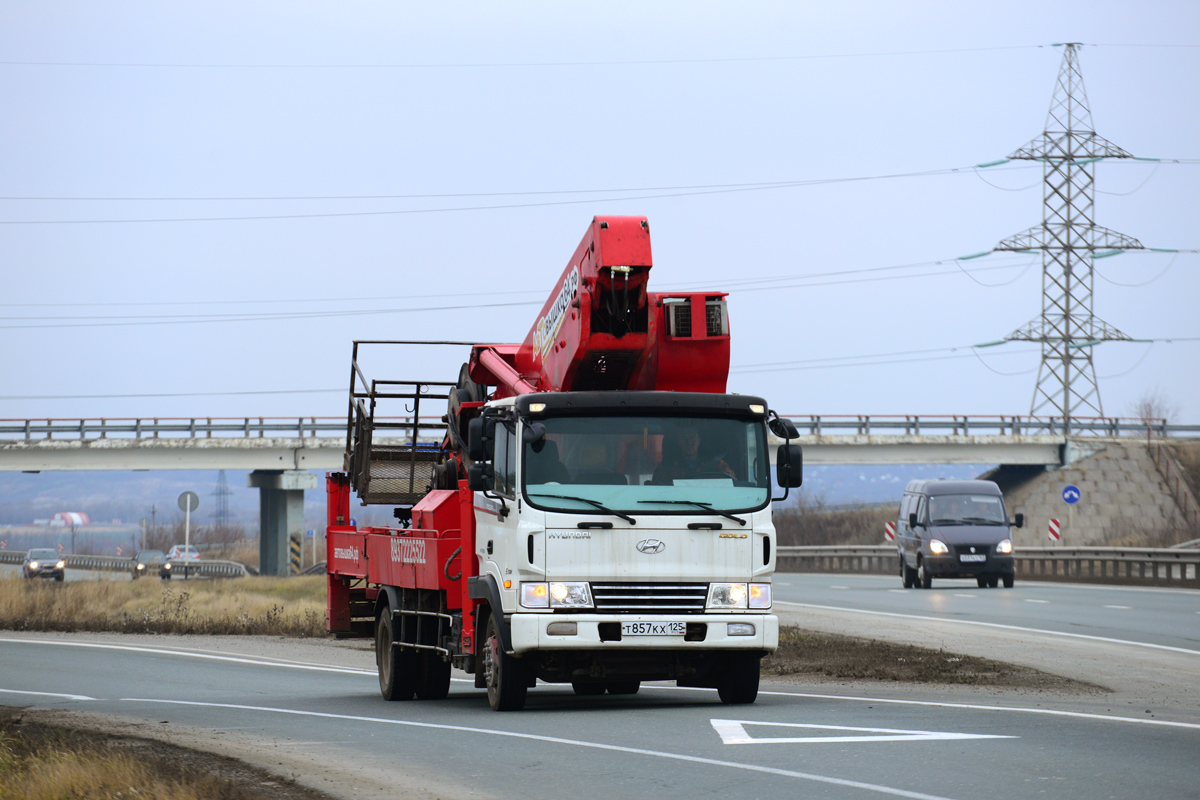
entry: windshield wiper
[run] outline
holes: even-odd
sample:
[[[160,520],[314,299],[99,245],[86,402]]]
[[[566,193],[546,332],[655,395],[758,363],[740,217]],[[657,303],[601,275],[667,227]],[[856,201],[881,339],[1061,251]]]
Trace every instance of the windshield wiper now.
[[[960,520],[952,518],[939,518],[931,521],[931,525],[942,526],[963,525],[967,523]]]
[[[648,503],[671,504],[683,504],[695,506],[737,522],[742,526],[746,525],[746,520],[727,512],[713,508],[711,504],[702,501],[682,500],[640,500],[638,504]]]
[[[963,521],[977,524],[990,525],[1005,525],[1005,523],[1000,521],[979,517],[964,517]]]
[[[588,498],[566,495],[528,492],[529,495],[580,501],[589,504],[605,513],[618,517],[632,524],[636,525],[636,519],[622,512],[611,509],[597,501]]]

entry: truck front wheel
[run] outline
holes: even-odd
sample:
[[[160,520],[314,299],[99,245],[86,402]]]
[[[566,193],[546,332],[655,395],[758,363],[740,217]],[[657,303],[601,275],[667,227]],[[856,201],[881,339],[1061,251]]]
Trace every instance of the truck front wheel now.
[[[744,653],[730,653],[717,682],[717,690],[723,704],[750,704],[756,700],[760,678],[760,655],[754,652]]]
[[[415,652],[410,648],[396,648],[393,613],[391,607],[385,607],[376,625],[376,653],[380,690],[385,699],[391,701],[412,699],[416,690],[417,674]]]
[[[488,616],[483,644],[483,666],[489,704],[494,711],[521,710],[525,704],[529,682],[525,673],[525,666],[521,661],[506,653],[500,641],[494,612]]]

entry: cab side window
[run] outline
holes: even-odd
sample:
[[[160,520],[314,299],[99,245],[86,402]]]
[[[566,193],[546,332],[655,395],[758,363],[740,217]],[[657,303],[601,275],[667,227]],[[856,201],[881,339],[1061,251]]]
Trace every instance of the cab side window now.
[[[496,426],[495,432],[494,469],[495,474],[494,487],[495,493],[507,497],[513,497],[516,483],[515,476],[516,445],[514,432],[507,424],[501,423]]]
[[[918,523],[926,523],[926,507],[927,505],[925,496],[921,496],[917,504],[916,511]]]
[[[907,529],[909,513],[914,509],[913,502],[914,496],[906,493],[903,497],[899,514],[899,521],[901,529]]]

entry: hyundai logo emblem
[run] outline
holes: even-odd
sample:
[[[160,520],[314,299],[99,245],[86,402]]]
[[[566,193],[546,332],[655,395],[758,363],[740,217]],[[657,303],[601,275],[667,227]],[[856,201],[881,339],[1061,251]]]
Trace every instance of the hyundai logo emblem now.
[[[658,539],[646,539],[636,543],[636,549],[642,553],[651,554],[656,554],[665,551],[666,543]]]
[[[976,552],[976,548],[975,547],[971,547],[970,550],[971,553],[975,553]]]

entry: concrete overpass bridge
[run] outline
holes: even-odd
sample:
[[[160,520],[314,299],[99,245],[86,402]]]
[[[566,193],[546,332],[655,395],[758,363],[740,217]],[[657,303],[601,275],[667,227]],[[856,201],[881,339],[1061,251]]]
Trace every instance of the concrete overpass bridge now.
[[[261,418],[113,418],[0,420],[0,471],[32,472],[102,470],[124,471],[223,469],[249,470],[248,485],[259,489],[263,572],[278,572],[286,568],[288,536],[303,532],[303,490],[317,488],[317,480],[309,470],[342,470],[349,431],[345,417]],[[928,415],[871,415],[837,416],[794,416],[806,464],[989,464],[1057,467],[1067,465],[1103,447],[1106,441],[1200,436],[1200,425],[1179,425],[1120,418],[1063,418],[1016,416]],[[390,435],[374,440],[376,445],[441,442],[444,426],[439,418],[421,417],[415,428],[413,417],[375,418],[376,426]]]

